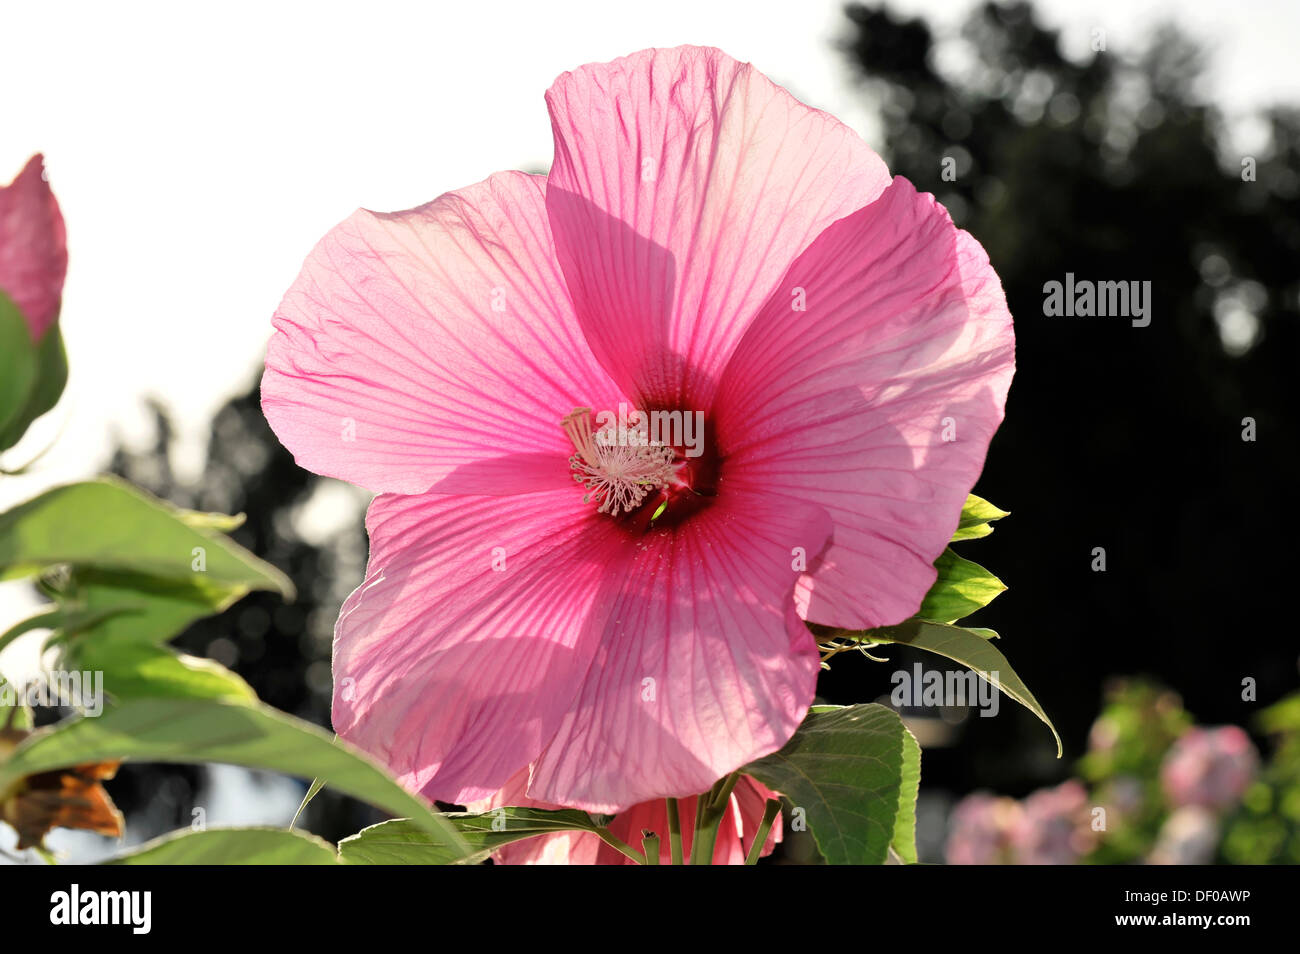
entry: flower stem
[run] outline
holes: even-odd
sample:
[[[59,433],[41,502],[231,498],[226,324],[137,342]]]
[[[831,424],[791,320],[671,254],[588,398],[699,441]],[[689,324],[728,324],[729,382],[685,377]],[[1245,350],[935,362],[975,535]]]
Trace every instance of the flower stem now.
[[[647,830],[642,831],[643,836],[642,845],[647,865],[658,865],[660,862],[660,839],[654,832]]]
[[[740,772],[735,772],[721,780],[715,787],[710,803],[710,810],[716,812],[719,816],[724,812],[733,791],[740,778]]]
[[[714,785],[710,792],[699,797],[697,804],[697,822],[692,844],[691,864],[712,864],[719,823],[726,813],[732,791],[739,780],[740,772],[734,772]]]
[[[667,820],[669,831],[670,855],[670,863],[674,865],[683,865],[682,834],[678,799],[670,796],[666,801]]]
[[[696,797],[696,809],[693,823],[691,853],[687,863],[692,865],[702,863],[697,860],[697,851],[698,845],[704,825],[704,816],[708,799],[708,794],[702,794]]]
[[[776,818],[780,812],[780,801],[776,799],[769,799],[766,803],[763,816],[745,862],[746,865],[756,865],[762,853],[763,848]]]

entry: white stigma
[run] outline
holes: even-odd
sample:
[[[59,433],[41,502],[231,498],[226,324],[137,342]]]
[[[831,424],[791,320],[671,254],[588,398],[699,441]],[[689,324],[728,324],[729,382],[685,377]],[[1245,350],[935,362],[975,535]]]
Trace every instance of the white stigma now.
[[[585,488],[584,502],[598,502],[598,512],[616,515],[636,509],[650,492],[667,487],[674,477],[674,453],[672,448],[649,441],[643,430],[624,431],[624,440],[620,441],[617,429],[608,425],[594,434],[592,430],[591,408],[575,408],[561,420],[561,425],[577,452],[568,459],[575,480]]]

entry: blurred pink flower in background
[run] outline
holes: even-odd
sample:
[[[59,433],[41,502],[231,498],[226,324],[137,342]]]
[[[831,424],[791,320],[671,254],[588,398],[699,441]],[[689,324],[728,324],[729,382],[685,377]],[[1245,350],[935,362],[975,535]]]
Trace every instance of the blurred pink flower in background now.
[[[1196,805],[1186,805],[1170,814],[1161,826],[1156,842],[1147,859],[1147,864],[1160,865],[1200,865],[1213,863],[1220,838],[1220,827],[1215,811]]]
[[[1012,834],[1022,813],[1021,805],[1012,798],[979,792],[963,798],[952,811],[949,821],[949,833],[946,848],[946,863],[956,865],[1013,864]]]
[[[1113,778],[1101,787],[1099,802],[1106,810],[1108,828],[1131,823],[1144,808],[1147,795],[1146,788],[1141,780],[1135,777],[1123,775]]]
[[[38,154],[31,158],[11,184],[0,188],[0,290],[12,300],[25,320],[33,340],[40,340],[57,319],[67,266],[66,236],[64,223],[57,201],[43,175],[43,157]]]
[[[635,864],[633,860],[589,832],[569,831],[535,837],[510,844],[493,853],[493,858],[499,864]],[[768,798],[778,797],[750,776],[741,776],[732,793],[729,809],[719,825],[712,864],[742,865],[756,836]],[[612,834],[636,850],[641,851],[644,830],[657,835],[660,840],[660,859],[662,864],[670,864],[670,845],[665,801],[656,798],[619,813],[608,827]],[[526,773],[521,773],[491,798],[469,805],[471,811],[486,812],[500,805],[552,809],[562,807],[533,800],[526,793]],[[684,856],[690,858],[693,837],[692,822],[696,809],[696,796],[681,799],[679,804]],[[778,815],[765,841],[762,856],[768,856],[782,839],[782,818]]]
[[[948,864],[1074,864],[1092,848],[1094,841],[1086,790],[1077,780],[1069,780],[1056,788],[1038,790],[1020,802],[1008,797],[977,792],[961,800],[950,815],[946,857]]]
[[[1054,788],[1038,790],[1025,799],[1012,833],[1012,840],[1017,863],[1031,865],[1051,865],[1074,864],[1091,849],[1095,840],[1092,830],[1087,791],[1079,781],[1071,779]]]
[[[650,50],[562,75],[547,94],[556,144],[550,177],[504,172],[404,213],[357,212],[322,239],[276,313],[261,391],[266,419],[302,466],[379,492],[366,519],[372,547],[365,580],[345,603],[335,633],[333,723],[338,734],[384,760],[407,787],[458,804],[491,796],[529,765],[528,795],[543,802],[612,813],[661,796],[688,796],[786,742],[813,698],[820,658],[804,620],[857,629],[899,622],[918,610],[1001,418],[1014,364],[1014,333],[1000,284],[981,247],[833,117],[803,105],[752,68],[711,48]],[[702,452],[600,443],[611,432],[590,414],[630,409],[702,416]],[[594,473],[602,489],[574,485]]]
[[[1161,769],[1161,781],[1166,794],[1174,806],[1197,806],[1218,810],[1228,808],[1237,802],[1255,777],[1259,762],[1259,757],[1246,732],[1238,726],[1224,726],[1215,728],[1192,728],[1180,737],[1166,756]]]

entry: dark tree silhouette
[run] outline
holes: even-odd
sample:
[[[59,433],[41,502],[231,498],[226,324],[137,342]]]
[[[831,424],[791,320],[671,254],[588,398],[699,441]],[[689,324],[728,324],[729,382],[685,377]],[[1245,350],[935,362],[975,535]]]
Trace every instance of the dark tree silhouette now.
[[[1028,3],[976,8],[961,31],[973,63],[968,77],[941,76],[934,66],[935,40],[927,24],[870,5],[846,8],[851,30],[842,47],[884,118],[883,152],[893,172],[934,193],[984,245],[1002,279],[1016,324],[1019,369],[978,490],[1013,513],[990,539],[963,546],[963,553],[1000,574],[1011,590],[975,619],[1003,633],[1003,650],[1063,730],[1068,758],[1053,760],[1050,740],[1030,716],[1005,708],[998,719],[972,719],[960,746],[926,753],[925,779],[961,791],[987,786],[1015,795],[1064,775],[1081,752],[1108,673],[1150,673],[1179,691],[1199,721],[1249,724],[1258,708],[1296,686],[1297,641],[1280,622],[1289,575],[1286,508],[1297,474],[1297,393],[1290,376],[1300,344],[1300,178],[1300,113],[1273,109],[1271,151],[1251,158],[1233,154],[1219,111],[1193,94],[1202,59],[1195,44],[1168,27],[1129,59],[1100,51],[1083,63],[1065,58],[1056,33],[1038,24]],[[1044,284],[1072,272],[1079,279],[1151,281],[1152,323],[1142,329],[1121,318],[1045,317]],[[862,673],[885,689],[881,667],[839,665],[823,685],[839,702],[861,697]],[[1257,681],[1259,703],[1243,700],[1243,679]],[[1091,570],[1095,547],[1106,549],[1106,572]],[[1244,418],[1254,418],[1257,440],[1243,441]]]

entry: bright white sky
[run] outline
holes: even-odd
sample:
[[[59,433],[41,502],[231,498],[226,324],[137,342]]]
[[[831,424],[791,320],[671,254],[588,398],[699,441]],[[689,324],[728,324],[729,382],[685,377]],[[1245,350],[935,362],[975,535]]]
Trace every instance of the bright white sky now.
[[[873,141],[870,115],[831,42],[845,31],[840,0],[655,0],[650,4],[587,0],[392,3],[72,3],[0,1],[0,182],[7,182],[33,152],[42,151],[69,228],[70,266],[61,318],[72,369],[66,398],[5,461],[11,464],[60,436],[32,476],[0,479],[0,508],[100,468],[116,434],[138,444],[151,436],[141,399],[156,395],[174,412],[183,442],[182,473],[198,467],[211,412],[251,383],[270,330],[270,316],[311,246],[358,205],[385,211],[410,207],[501,169],[547,167],[552,146],[542,94],[559,72],[652,46],[709,43],[755,65],[806,101],[834,112]],[[1300,5],[1293,0],[1045,1],[1045,20],[1066,30],[1067,50],[1086,51],[1091,29],[1102,26],[1114,51],[1140,42],[1152,22],[1172,15],[1218,51],[1209,91],[1238,114],[1279,99],[1300,100],[1300,72],[1293,67],[1300,34]],[[892,6],[953,26],[969,8],[967,0],[905,0]],[[22,595],[0,586],[0,632],[25,610]]]

